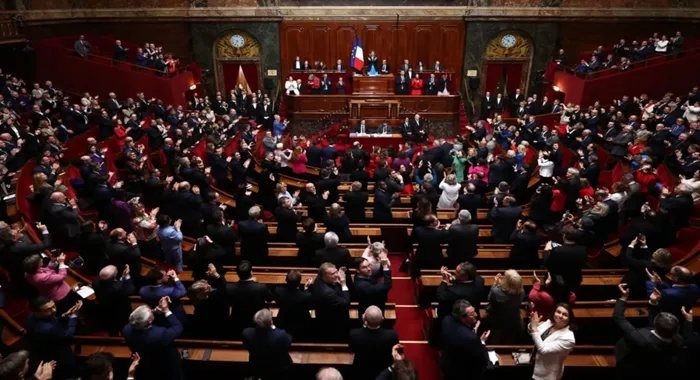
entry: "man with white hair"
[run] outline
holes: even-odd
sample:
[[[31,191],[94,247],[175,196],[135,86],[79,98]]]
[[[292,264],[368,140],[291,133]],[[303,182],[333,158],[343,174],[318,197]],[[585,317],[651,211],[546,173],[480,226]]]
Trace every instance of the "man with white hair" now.
[[[257,259],[267,257],[268,253],[268,245],[269,233],[267,225],[262,223],[262,209],[257,205],[250,208],[248,214],[250,219],[238,222],[238,232],[241,238],[241,254],[244,258],[253,262]]]
[[[122,106],[119,101],[118,101],[115,92],[111,92],[108,94],[109,98],[107,101],[107,107],[110,116],[114,116],[118,114],[121,110]]]
[[[338,246],[339,238],[337,234],[333,232],[327,232],[324,236],[324,240],[325,248],[320,250],[316,251],[313,261],[314,266],[320,266],[321,264],[326,262],[334,264],[337,268],[344,267],[351,267],[353,263],[353,259],[348,249],[347,248]]]
[[[391,354],[393,346],[399,343],[398,334],[392,329],[381,328],[381,324],[383,319],[382,311],[376,306],[369,306],[363,314],[363,327],[351,330],[348,343],[351,350],[355,355],[353,362],[353,370],[355,378],[360,379],[375,379],[383,370],[391,365],[393,360]]]
[[[174,339],[179,338],[184,330],[182,325],[169,309],[169,297],[162,297],[154,311],[148,306],[143,305],[134,310],[129,317],[129,323],[124,327],[123,332],[126,341],[131,351],[139,354],[141,359],[136,378],[154,380],[180,380],[184,378],[180,353],[174,343]],[[166,319],[166,326],[153,325],[154,312],[163,313]]]
[[[127,263],[124,270],[119,278],[117,267],[113,265],[107,265],[99,272],[99,276],[92,284],[98,303],[100,317],[98,319],[102,327],[107,330],[110,336],[118,336],[121,329],[127,321],[132,310],[128,297],[135,294],[136,290],[130,275],[130,269]]]
[[[459,211],[457,220],[453,221],[448,230],[448,249],[447,247],[448,262],[452,265],[470,260],[478,254],[476,244],[479,233],[479,226],[476,224],[471,224],[472,216],[471,212],[465,209]]]
[[[284,330],[275,327],[271,311],[267,308],[257,311],[253,318],[255,326],[244,329],[242,333],[242,340],[245,347],[249,353],[249,361],[252,375],[257,378],[274,380],[287,378],[286,374],[293,363],[289,354],[289,350],[292,342],[292,336]]]
[[[673,223],[675,228],[678,229],[683,228],[688,226],[691,214],[693,210],[692,188],[686,184],[682,183],[677,185],[672,194],[665,187],[662,191],[661,199],[659,207],[665,209],[669,214],[668,219]]]

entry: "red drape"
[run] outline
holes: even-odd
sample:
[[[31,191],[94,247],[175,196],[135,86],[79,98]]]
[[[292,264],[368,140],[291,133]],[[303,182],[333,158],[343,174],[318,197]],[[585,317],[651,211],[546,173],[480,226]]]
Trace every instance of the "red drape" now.
[[[258,91],[258,75],[257,66],[254,64],[247,64],[223,63],[224,85],[227,93],[236,87],[237,80],[239,72],[239,67],[242,67],[247,82],[253,92]]]
[[[505,64],[506,73],[507,77],[507,86],[508,94],[514,94],[516,89],[520,87],[520,83],[522,71],[522,63],[513,63],[511,64]]]
[[[485,91],[494,92],[497,90],[497,87],[502,76],[503,70],[505,66],[504,64],[489,63],[487,67],[486,80],[485,87]]]
[[[487,67],[485,91],[489,91],[495,94],[499,89],[500,91],[499,84],[501,86],[507,83],[507,93],[510,94],[515,93],[515,91],[520,85],[520,81],[522,73],[522,63],[489,63]]]

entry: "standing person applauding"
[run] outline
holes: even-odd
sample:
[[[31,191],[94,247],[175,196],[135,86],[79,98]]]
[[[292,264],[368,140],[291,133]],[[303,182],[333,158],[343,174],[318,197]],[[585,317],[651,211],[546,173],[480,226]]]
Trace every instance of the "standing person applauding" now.
[[[568,304],[560,303],[556,308],[549,319],[543,322],[540,321],[540,316],[537,312],[533,312],[530,317],[529,332],[533,340],[535,347],[535,363],[533,379],[538,380],[558,380],[562,378],[564,369],[564,361],[575,345],[575,338],[574,333],[571,328],[571,321],[573,317],[573,312],[571,308]]]

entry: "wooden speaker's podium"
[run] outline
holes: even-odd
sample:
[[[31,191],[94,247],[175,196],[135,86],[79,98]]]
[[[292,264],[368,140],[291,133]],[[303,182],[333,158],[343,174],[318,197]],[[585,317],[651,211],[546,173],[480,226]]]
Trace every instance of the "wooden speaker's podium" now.
[[[353,95],[393,95],[395,84],[394,75],[390,74],[388,75],[366,76],[358,76],[360,75],[353,76]]]

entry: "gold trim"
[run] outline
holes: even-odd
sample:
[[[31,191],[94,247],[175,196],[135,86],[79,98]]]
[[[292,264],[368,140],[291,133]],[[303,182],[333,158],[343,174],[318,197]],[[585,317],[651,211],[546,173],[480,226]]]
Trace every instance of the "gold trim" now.
[[[223,68],[224,63],[249,64],[256,64],[258,84],[257,89],[264,91],[263,82],[263,73],[261,60],[260,56],[261,48],[259,41],[248,32],[240,30],[228,30],[217,37],[214,42],[212,48],[212,56],[215,67],[214,73],[216,89],[226,96],[225,91]],[[246,40],[244,46],[239,49],[233,47],[229,41],[233,34],[241,34]]]
[[[481,65],[481,83],[479,93],[484,94],[486,90],[486,83],[488,64],[498,64],[521,63],[522,69],[519,87],[522,94],[528,94],[529,87],[534,55],[533,41],[527,33],[519,30],[504,30],[491,40],[487,45]],[[500,45],[501,38],[509,33],[515,36],[518,40],[513,48],[505,48]],[[497,44],[500,48],[495,48],[493,44]],[[492,56],[486,56],[489,52]]]

